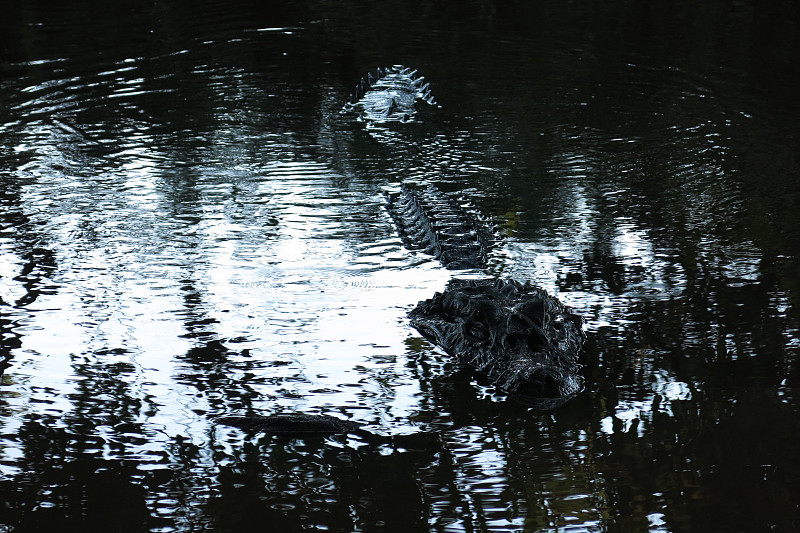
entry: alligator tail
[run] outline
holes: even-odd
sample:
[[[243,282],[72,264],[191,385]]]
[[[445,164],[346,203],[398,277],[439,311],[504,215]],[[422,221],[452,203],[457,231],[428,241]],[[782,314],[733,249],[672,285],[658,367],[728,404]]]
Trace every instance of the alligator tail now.
[[[416,97],[421,100],[433,106],[438,105],[431,92],[430,85],[423,76],[418,75],[418,70],[399,65],[395,65],[390,67],[378,67],[374,73],[370,71],[365,75],[361,79],[353,91],[349,99],[349,105],[356,105],[361,99],[381,81],[385,81],[390,77],[402,79],[411,87],[416,91]]]

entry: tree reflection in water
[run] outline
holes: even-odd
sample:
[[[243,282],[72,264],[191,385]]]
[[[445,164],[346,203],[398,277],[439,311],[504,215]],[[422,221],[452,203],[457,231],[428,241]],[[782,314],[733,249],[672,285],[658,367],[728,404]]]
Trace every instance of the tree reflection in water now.
[[[28,4],[4,7],[0,20],[0,411],[0,531],[169,531],[327,528],[336,531],[721,531],[798,529],[798,286],[798,49],[798,10],[792,1],[767,2],[575,3],[364,4],[320,2],[257,6],[242,2],[159,5]],[[452,274],[402,247],[383,205],[382,189],[408,179],[459,194],[502,228],[503,239],[491,260],[491,274],[535,281],[584,314],[590,335],[584,353],[588,390],[556,411],[536,412],[506,399],[419,338],[407,325],[406,311],[445,286]],[[417,123],[376,133],[338,113],[352,85],[365,71],[398,62],[421,68],[442,108],[420,110]],[[252,435],[212,424],[218,414],[331,413],[382,434],[437,433],[442,448],[397,450],[352,438],[294,439]]]

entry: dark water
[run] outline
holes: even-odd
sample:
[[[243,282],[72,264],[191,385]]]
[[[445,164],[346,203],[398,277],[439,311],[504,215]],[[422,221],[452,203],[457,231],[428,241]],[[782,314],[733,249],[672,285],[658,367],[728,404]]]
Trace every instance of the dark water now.
[[[800,220],[800,9],[796,3],[740,0],[700,2],[316,2],[270,5],[224,2],[34,2],[2,7],[0,22],[0,531],[534,531],[800,531],[800,341],[798,335]],[[491,260],[493,274],[540,283],[586,317],[585,392],[554,412],[538,412],[504,399],[418,337],[404,315],[416,302],[442,289],[452,275],[426,256],[405,251],[384,209],[383,190],[407,179],[459,193],[505,235]],[[429,80],[441,108],[422,108],[417,123],[372,131],[338,111],[361,74],[392,63],[414,66]],[[331,413],[387,435],[429,431],[441,436],[441,449],[397,450],[342,438],[295,440],[248,435],[210,422],[220,414],[291,412]]]

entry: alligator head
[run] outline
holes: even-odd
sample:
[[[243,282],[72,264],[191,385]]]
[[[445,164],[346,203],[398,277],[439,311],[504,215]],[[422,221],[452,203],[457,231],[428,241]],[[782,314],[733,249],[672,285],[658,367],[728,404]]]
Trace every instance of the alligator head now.
[[[579,356],[585,338],[581,317],[540,288],[510,280],[497,279],[471,280],[456,279],[451,281],[445,291],[419,303],[410,313],[411,323],[423,336],[480,373],[486,376],[499,388],[533,406],[549,409],[559,406],[582,389]]]

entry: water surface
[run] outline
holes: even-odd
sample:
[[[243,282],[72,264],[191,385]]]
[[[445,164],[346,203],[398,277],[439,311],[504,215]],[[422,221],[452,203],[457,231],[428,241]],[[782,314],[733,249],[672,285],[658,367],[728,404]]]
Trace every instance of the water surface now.
[[[728,2],[595,6],[591,1],[447,4],[330,2],[265,7],[225,1],[169,5],[43,5],[3,8],[0,56],[0,531],[214,531],[327,529],[337,531],[793,531],[800,529],[798,379],[798,231],[800,19],[793,3]],[[538,412],[507,399],[420,338],[405,318],[409,309],[445,286],[454,273],[403,246],[386,211],[383,194],[405,180],[434,184],[472,205],[502,236],[491,258],[490,275],[535,281],[586,317],[585,392],[555,411]],[[249,435],[213,424],[215,415],[290,412],[326,413],[361,422],[379,434],[436,433],[443,443],[439,449],[396,450],[346,438],[296,440]],[[411,124],[370,128],[339,111],[362,73],[396,63],[420,69],[441,108],[424,106]]]

